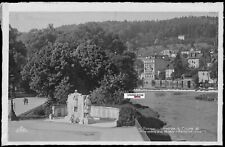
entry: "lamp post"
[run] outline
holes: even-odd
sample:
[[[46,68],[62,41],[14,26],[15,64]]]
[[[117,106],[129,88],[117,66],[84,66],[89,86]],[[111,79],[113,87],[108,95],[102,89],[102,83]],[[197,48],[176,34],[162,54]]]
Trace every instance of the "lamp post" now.
[[[10,120],[13,121],[18,120],[18,118],[15,113],[13,106],[13,99],[15,96],[14,80],[15,79],[14,76],[15,75],[10,75],[10,80],[9,85],[10,83],[10,89],[8,90],[10,90],[9,94],[10,94],[11,107],[10,114]]]

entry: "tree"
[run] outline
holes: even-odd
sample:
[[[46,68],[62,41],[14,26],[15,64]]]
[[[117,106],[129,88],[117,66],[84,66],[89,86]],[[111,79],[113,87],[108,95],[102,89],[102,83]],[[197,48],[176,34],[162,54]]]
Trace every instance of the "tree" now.
[[[116,67],[116,70],[117,74],[122,73],[126,75],[126,80],[124,80],[125,84],[124,85],[126,86],[126,90],[133,90],[136,86],[137,88],[137,83],[138,77],[137,73],[134,68],[134,63],[136,59],[136,55],[133,53],[129,52],[125,52],[121,55],[114,55],[112,58],[111,56],[112,62]]]
[[[76,56],[81,67],[83,72],[83,76],[81,78],[85,81],[86,85],[84,89],[86,89],[84,92],[87,94],[95,88],[100,86],[99,83],[100,85],[99,81],[101,81],[104,75],[113,73],[115,68],[110,61],[104,50],[98,46],[89,42],[88,43],[80,44],[76,50],[75,55]]]
[[[210,70],[210,78],[214,79],[218,79],[218,61],[215,61],[211,67]]]
[[[103,80],[101,82],[101,86],[95,89],[91,94],[91,100],[93,104],[98,104],[102,105],[111,104],[109,105],[120,104],[123,100],[123,96],[124,92],[128,92],[128,91],[126,83],[127,78],[125,74],[121,73],[117,75],[116,74],[112,75],[105,75]]]
[[[159,79],[161,80],[165,80],[165,75],[166,75],[165,71],[163,71],[159,73]]]
[[[138,74],[139,75],[144,72],[144,64],[142,60],[140,59],[136,59],[134,63],[134,66]]]
[[[193,80],[195,84],[195,88],[198,88],[200,86],[198,74],[196,74],[192,76]]]
[[[64,44],[56,43],[55,44],[49,43],[48,45],[43,47],[40,51],[35,53],[33,57],[29,59],[22,72],[23,78],[24,80],[28,80],[29,82],[30,87],[39,94],[43,95],[48,97],[50,102],[52,102],[56,101],[56,96],[59,89],[61,87],[69,84],[69,86],[73,87],[75,82],[73,77],[77,74],[80,68],[77,62],[75,57],[73,56],[72,51],[68,46],[68,44]],[[67,91],[72,89],[66,87],[65,90]]]
[[[24,80],[29,81],[29,86],[39,94],[48,96],[49,101],[53,101],[65,100],[66,95],[73,90],[76,89],[83,94],[89,94],[99,90],[107,92],[107,96],[104,93],[104,97],[108,97],[108,99],[115,100],[115,103],[118,103],[124,91],[133,90],[137,85],[137,74],[134,69],[134,62],[136,59],[135,53],[127,52],[125,46],[117,35],[110,33],[105,33],[99,26],[94,23],[77,26],[79,27],[71,33],[65,35],[65,40],[59,38],[51,40],[46,34],[50,34],[55,32],[53,27],[48,27],[51,33],[47,33],[42,37],[37,37],[37,42],[45,40],[42,45],[38,47],[36,51],[32,53],[27,63],[22,72]],[[102,86],[107,84],[113,85],[106,89]],[[46,40],[48,44],[44,44]]]
[[[59,85],[56,86],[55,89],[54,97],[58,99],[56,100],[59,102],[65,103],[70,92],[72,92],[71,90],[72,86],[69,81],[69,78],[68,77],[64,77],[59,84]]]
[[[53,28],[53,24],[49,24],[47,28],[41,30],[35,29],[30,30],[22,39],[28,50],[28,57],[32,56],[33,54],[33,53],[37,52],[42,48],[48,44],[50,41],[50,43],[54,43],[57,37],[57,33],[54,27]]]
[[[26,48],[24,44],[20,41],[17,40],[19,34],[18,30],[9,26],[9,75],[13,75],[15,78],[14,83],[18,86],[20,85],[17,85],[21,83],[21,76],[20,72],[25,64],[26,62]]]
[[[175,79],[178,78],[182,77],[180,76],[185,73],[186,69],[184,65],[184,61],[182,59],[180,51],[179,51],[176,56],[176,57],[173,62],[174,68],[174,74],[173,75]]]

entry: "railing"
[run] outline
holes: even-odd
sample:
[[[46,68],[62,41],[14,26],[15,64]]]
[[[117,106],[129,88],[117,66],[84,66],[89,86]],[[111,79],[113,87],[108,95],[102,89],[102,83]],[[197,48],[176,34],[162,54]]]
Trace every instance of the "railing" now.
[[[155,86],[153,87],[160,88],[168,88],[177,89],[175,88],[182,89],[194,89],[194,82],[189,80],[155,80]]]
[[[97,106],[91,106],[90,116],[100,118],[107,118],[118,119],[119,115],[119,110],[120,109],[111,107]],[[65,105],[58,105],[54,106],[54,116],[57,117],[65,117],[67,114],[67,106]]]
[[[100,106],[91,106],[91,110],[90,114],[92,117],[105,118],[109,118],[118,119],[119,115],[119,108],[108,107]]]

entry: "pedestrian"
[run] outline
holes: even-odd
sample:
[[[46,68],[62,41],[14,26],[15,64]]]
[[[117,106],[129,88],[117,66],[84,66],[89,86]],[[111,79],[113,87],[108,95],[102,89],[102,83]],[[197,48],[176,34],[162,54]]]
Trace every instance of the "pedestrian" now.
[[[26,103],[28,106],[28,99],[26,97]]]
[[[24,106],[26,103],[26,98],[24,98],[24,101],[23,99],[24,102]]]

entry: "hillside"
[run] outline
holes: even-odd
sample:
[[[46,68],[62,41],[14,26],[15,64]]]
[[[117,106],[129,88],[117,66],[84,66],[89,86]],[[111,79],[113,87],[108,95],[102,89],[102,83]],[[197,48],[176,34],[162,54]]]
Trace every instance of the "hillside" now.
[[[117,34],[130,51],[134,51],[140,54],[151,54],[166,49],[178,50],[179,49],[188,49],[192,46],[202,49],[207,48],[217,48],[218,21],[218,17],[207,17],[204,16],[200,17],[184,17],[158,21],[113,21],[95,22],[91,22],[83,24],[75,25],[65,25],[55,28],[58,33],[58,37],[62,40],[69,38],[74,35],[74,33],[79,35],[79,28],[89,28],[93,29],[92,32],[98,32],[99,27],[105,31],[112,33]],[[32,36],[30,32],[34,32],[36,30],[33,30],[28,33],[22,33],[20,38],[23,42]],[[179,34],[180,35],[184,36],[185,39],[183,40],[178,39]]]

